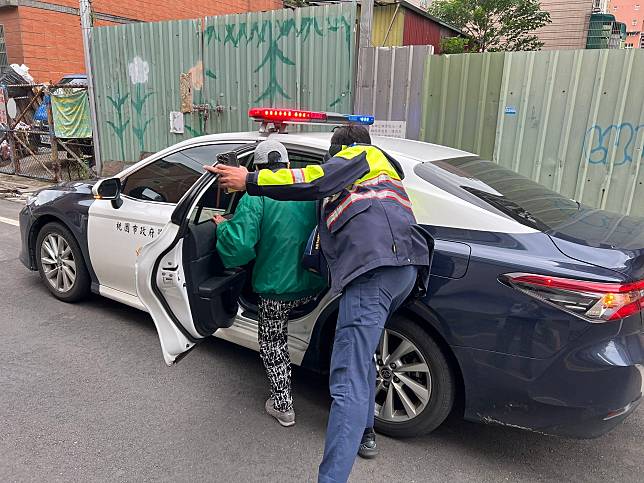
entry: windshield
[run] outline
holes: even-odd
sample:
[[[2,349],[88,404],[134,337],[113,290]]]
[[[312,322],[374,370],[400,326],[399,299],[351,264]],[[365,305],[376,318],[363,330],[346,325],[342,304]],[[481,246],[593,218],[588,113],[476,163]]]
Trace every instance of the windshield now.
[[[549,231],[558,227],[576,215],[580,207],[578,203],[555,192],[515,172],[491,162],[472,157],[467,157],[420,164],[416,166],[415,171],[420,177],[433,184],[490,211],[499,212],[523,224],[542,231]]]

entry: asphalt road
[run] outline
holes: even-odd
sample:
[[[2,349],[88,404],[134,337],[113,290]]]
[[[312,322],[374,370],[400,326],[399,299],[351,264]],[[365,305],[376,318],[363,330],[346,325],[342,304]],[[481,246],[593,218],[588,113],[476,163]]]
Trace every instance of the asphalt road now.
[[[55,301],[34,273],[27,271],[17,259],[20,244],[18,228],[0,221],[0,481],[188,481],[249,482],[260,481],[301,482],[314,480],[322,449],[329,400],[324,379],[297,368],[294,377],[297,425],[285,430],[262,412],[268,386],[256,353],[213,338],[203,344],[172,369],[164,365],[152,320],[144,313],[98,297],[74,306]],[[409,440],[379,439],[382,454],[374,461],[357,461],[350,481],[395,482],[446,481],[642,481],[644,470],[644,410],[640,410],[616,430],[597,440],[566,440],[505,428],[479,425],[452,418],[431,436]],[[0,217],[17,219],[18,204],[0,200]]]

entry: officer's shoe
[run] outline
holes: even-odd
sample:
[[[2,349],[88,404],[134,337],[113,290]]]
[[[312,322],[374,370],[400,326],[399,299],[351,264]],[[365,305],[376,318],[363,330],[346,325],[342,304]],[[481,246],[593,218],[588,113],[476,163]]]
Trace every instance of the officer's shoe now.
[[[378,454],[378,450],[376,440],[376,436],[373,428],[367,428],[364,433],[359,447],[358,455],[363,458],[367,459],[371,459],[375,458]]]
[[[293,409],[286,411],[280,411],[275,408],[273,399],[269,398],[265,404],[265,409],[268,414],[273,417],[278,421],[281,426],[288,427],[295,425],[295,413]]]

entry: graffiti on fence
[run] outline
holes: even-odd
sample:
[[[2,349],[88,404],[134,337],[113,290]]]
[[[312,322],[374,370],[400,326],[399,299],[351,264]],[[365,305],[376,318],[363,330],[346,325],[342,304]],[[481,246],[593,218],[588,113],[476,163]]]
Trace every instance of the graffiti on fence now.
[[[296,62],[283,51],[280,41],[292,35],[304,42],[316,36],[321,37],[331,34],[343,33],[348,52],[351,47],[352,26],[344,15],[326,17],[321,21],[312,16],[302,17],[298,22],[295,18],[290,18],[283,21],[277,20],[258,20],[251,22],[228,23],[219,26],[209,25],[205,31],[206,41],[209,46],[214,41],[237,48],[250,45],[258,48],[267,44],[267,49],[259,64],[254,70],[255,75],[268,68],[268,83],[254,102],[269,102],[271,106],[277,98],[292,99],[291,94],[287,92],[277,75],[280,66],[296,67]],[[338,93],[337,97],[329,101],[329,107],[334,107],[352,90],[349,79],[343,92]],[[217,79],[216,73],[209,69],[204,74],[213,79]]]
[[[598,125],[594,125],[586,131],[582,147],[582,151],[583,159],[590,164],[598,164],[607,165],[611,158],[614,151],[614,166],[622,166],[633,162],[633,160],[639,161],[644,159],[644,153],[642,149],[642,141],[638,135],[640,132],[644,133],[644,124],[634,124],[629,122],[625,122],[620,124],[612,124],[606,127]]]

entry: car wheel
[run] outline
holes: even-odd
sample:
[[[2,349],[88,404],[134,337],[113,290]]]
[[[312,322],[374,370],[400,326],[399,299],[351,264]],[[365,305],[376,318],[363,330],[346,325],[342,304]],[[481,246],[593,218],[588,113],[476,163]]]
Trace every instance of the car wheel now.
[[[386,327],[375,356],[377,371],[376,403],[375,412],[376,417],[375,428],[381,433],[394,437],[410,437],[428,433],[439,427],[449,414],[454,404],[455,390],[455,379],[448,361],[440,348],[428,333],[417,324],[403,317],[394,317]]]
[[[90,279],[79,245],[69,230],[59,223],[48,223],[39,231],[36,243],[36,255],[38,270],[43,281],[52,294],[59,299],[66,302],[76,302],[87,296],[90,290]]]

